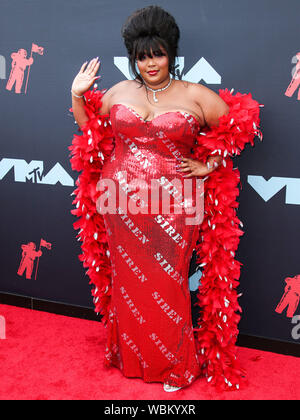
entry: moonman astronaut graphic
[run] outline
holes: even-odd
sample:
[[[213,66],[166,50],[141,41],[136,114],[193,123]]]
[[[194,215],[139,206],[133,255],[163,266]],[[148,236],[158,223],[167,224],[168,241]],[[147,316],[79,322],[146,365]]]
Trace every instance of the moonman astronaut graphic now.
[[[288,277],[285,280],[286,284],[284,293],[278,305],[275,310],[278,313],[282,313],[284,309],[288,306],[287,311],[287,317],[291,319],[294,315],[299,303],[300,295],[300,275],[296,275],[296,276],[292,278]]]
[[[291,97],[292,97],[295,92],[300,86],[300,52],[296,54],[296,56],[298,60],[294,74],[292,80],[285,93],[286,96]],[[300,100],[300,89],[298,91],[298,100]]]
[[[36,247],[35,243],[31,242],[27,243],[29,244],[25,244],[21,245],[22,250],[22,259],[19,268],[17,272],[18,275],[22,276],[23,273],[26,269],[26,279],[31,279],[33,268],[34,261],[36,257],[40,257],[42,255],[42,251],[40,250],[36,251]]]
[[[6,87],[7,90],[11,90],[15,83],[15,93],[21,93],[22,86],[24,77],[24,72],[27,66],[31,66],[34,62],[33,57],[27,58],[27,51],[24,49],[19,49],[17,53],[11,53],[12,62],[12,66],[9,78]]]

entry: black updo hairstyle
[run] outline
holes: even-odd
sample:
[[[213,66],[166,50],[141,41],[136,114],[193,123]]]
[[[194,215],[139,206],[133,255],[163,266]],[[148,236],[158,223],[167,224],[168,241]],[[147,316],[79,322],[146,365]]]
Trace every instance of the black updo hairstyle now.
[[[133,73],[137,80],[143,85],[144,81],[137,71],[135,64],[136,59],[140,59],[145,55],[151,58],[151,49],[154,54],[162,55],[161,46],[166,50],[169,60],[169,71],[175,78],[175,60],[177,56],[178,47],[178,43],[180,36],[180,31],[174,18],[165,10],[158,6],[148,6],[137,10],[127,19],[122,28],[121,33],[128,53],[130,66]]]

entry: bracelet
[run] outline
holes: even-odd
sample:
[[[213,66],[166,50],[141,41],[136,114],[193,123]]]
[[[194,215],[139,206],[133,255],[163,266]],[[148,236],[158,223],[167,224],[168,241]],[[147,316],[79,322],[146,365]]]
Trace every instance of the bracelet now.
[[[76,95],[72,90],[71,88],[71,93],[77,98],[83,98],[84,96],[85,95],[80,96]]]

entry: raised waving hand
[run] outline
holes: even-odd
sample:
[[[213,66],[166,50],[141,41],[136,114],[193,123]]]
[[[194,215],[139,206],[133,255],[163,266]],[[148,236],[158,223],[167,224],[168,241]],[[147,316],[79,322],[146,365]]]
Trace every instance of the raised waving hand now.
[[[76,95],[80,96],[84,94],[92,85],[96,79],[100,78],[100,76],[95,76],[99,70],[100,62],[97,57],[88,62],[88,61],[84,62],[80,69],[79,73],[76,76],[73,81],[71,91]]]

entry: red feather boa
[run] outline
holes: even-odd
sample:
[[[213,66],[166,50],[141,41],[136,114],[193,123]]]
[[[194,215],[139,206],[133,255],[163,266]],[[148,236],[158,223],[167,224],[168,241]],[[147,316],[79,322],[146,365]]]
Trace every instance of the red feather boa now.
[[[235,353],[239,322],[241,309],[238,303],[237,287],[239,283],[241,263],[234,258],[243,231],[238,227],[242,224],[235,213],[239,203],[235,200],[239,194],[240,173],[237,168],[233,169],[232,157],[241,153],[247,142],[254,146],[254,138],[257,134],[262,141],[262,134],[259,128],[259,103],[250,95],[238,93],[234,95],[226,89],[219,91],[219,95],[229,106],[229,113],[219,118],[219,125],[207,128],[199,134],[191,157],[206,163],[209,155],[220,154],[223,158],[222,164],[205,178],[204,219],[199,228],[199,239],[196,247],[197,261],[202,268],[201,285],[199,289],[198,300],[201,315],[198,321],[198,328],[194,329],[199,354],[207,381],[217,386],[218,390],[238,390],[245,381],[245,372],[240,366]],[[89,119],[81,128],[82,135],[74,135],[70,151],[72,169],[81,172],[76,182],[77,187],[74,192],[76,209],[70,211],[79,219],[73,225],[76,230],[80,229],[77,237],[81,242],[82,253],[79,257],[87,271],[91,282],[94,286],[92,293],[94,297],[95,311],[103,316],[104,325],[108,324],[111,290],[111,266],[106,231],[102,214],[97,213],[96,204],[99,194],[97,187],[103,164],[114,148],[114,140],[108,115],[99,115],[103,93],[95,88],[85,93],[86,104],[85,109]]]

